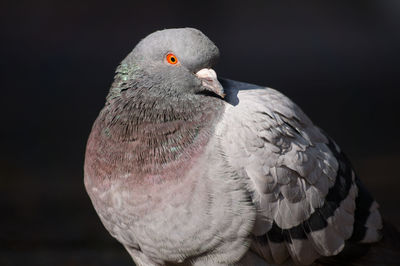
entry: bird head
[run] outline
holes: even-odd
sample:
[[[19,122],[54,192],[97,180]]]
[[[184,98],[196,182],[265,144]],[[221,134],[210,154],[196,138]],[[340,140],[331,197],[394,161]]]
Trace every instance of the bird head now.
[[[116,78],[111,90],[121,90],[141,88],[146,88],[148,94],[156,96],[171,96],[184,97],[185,95],[189,97],[198,94],[217,96],[224,97],[224,93],[222,85],[218,81],[216,73],[212,68],[219,58],[219,51],[213,42],[197,29],[189,28],[180,28],[178,29],[168,29],[154,32],[141,40],[129,55],[123,60],[118,68]]]

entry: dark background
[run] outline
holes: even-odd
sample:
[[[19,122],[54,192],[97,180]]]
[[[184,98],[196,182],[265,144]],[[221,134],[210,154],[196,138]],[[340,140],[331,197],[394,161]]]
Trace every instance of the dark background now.
[[[1,122],[0,191],[0,265],[132,265],[129,257],[118,243],[112,239],[102,226],[83,187],[83,165],[85,145],[92,123],[103,105],[115,68],[141,38],[158,29],[189,26],[199,28],[214,41],[221,50],[221,58],[216,70],[220,76],[272,87],[282,91],[300,105],[313,121],[328,132],[348,154],[361,177],[380,204],[384,216],[399,228],[400,142],[399,138],[400,40],[400,0],[328,1],[233,1],[197,2],[149,1],[138,3],[131,1],[39,1],[1,1],[0,8],[1,41],[0,46]]]

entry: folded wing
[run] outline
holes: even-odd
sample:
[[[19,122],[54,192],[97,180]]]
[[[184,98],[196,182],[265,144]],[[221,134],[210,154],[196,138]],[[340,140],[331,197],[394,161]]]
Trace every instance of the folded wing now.
[[[231,104],[227,107],[222,124],[221,141],[227,163],[243,176],[258,212],[256,223],[254,228],[252,249],[271,263],[281,263],[290,257],[298,264],[309,264],[319,257],[336,255],[344,248],[346,240],[362,242],[373,242],[379,240],[382,224],[377,204],[365,189],[353,170],[349,161],[340,149],[331,139],[312,123],[299,107],[278,91],[249,84],[228,80],[220,80]]]

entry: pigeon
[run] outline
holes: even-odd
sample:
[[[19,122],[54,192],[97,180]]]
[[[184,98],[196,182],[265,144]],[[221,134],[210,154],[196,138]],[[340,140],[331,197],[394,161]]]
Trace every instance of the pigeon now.
[[[199,30],[191,28],[178,28],[157,31],[142,39],[119,65],[104,106],[94,123],[87,143],[84,167],[84,185],[98,215],[108,232],[123,245],[137,265],[257,265],[292,264],[303,265],[333,263],[347,252],[351,254],[354,247],[369,247],[380,241],[384,230],[378,204],[360,181],[343,151],[324,131],[316,126],[298,106],[280,92],[274,89],[218,77],[213,68],[219,57],[219,48]]]

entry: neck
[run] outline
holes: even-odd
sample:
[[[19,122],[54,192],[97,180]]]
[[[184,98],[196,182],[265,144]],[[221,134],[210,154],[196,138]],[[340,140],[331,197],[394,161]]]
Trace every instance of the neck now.
[[[215,122],[222,112],[223,104],[219,99],[200,95],[195,95],[181,99],[166,96],[162,98],[150,96],[138,90],[121,90],[119,96],[109,99],[94,126],[96,128],[98,141],[97,146],[109,153],[110,161],[120,160],[136,172],[136,176],[151,175],[161,175],[163,171],[171,166],[177,171],[187,165],[189,160],[198,154],[208,141],[211,135]]]

